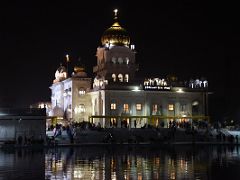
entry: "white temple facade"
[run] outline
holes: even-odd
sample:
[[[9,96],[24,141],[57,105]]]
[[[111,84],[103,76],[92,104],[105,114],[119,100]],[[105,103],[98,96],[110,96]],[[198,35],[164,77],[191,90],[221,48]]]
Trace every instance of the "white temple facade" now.
[[[135,59],[135,46],[130,43],[130,38],[126,30],[120,26],[116,12],[113,25],[104,32],[101,38],[102,46],[97,48],[96,56],[97,58],[97,64],[92,68],[95,75],[95,79],[88,77],[83,67],[79,66],[75,66],[73,76],[69,76],[65,67],[61,65],[57,70],[55,74],[55,79],[51,87],[52,95],[51,99],[52,109],[48,116],[58,117],[66,122],[75,122],[90,121],[96,124],[100,123],[104,127],[122,127],[122,121],[126,122],[129,127],[140,127],[149,122],[149,117],[153,119],[152,125],[158,125],[164,121],[166,125],[170,120],[185,121],[191,120],[195,117],[199,117],[200,120],[208,116],[208,83],[206,79],[200,79],[185,81],[179,81],[176,76],[170,75],[165,78],[155,78],[147,77],[143,79],[139,79],[135,77],[135,72],[139,69]]]
[[[59,80],[59,76],[55,76],[56,79],[54,80],[52,85],[50,88],[52,93],[51,100],[52,105],[52,109],[49,113],[49,116],[56,117],[57,117],[63,120],[64,119],[68,122],[75,121],[79,122],[83,120],[89,118],[87,117],[91,115],[91,98],[88,92],[90,92],[91,88],[91,78],[87,78],[87,74],[85,73],[84,68],[75,66],[74,68],[74,72],[71,77],[67,78],[67,76],[63,79]],[[60,67],[57,71],[60,69],[63,69],[63,72],[67,74],[67,71],[65,67],[61,66]],[[58,72],[54,73],[58,75]]]

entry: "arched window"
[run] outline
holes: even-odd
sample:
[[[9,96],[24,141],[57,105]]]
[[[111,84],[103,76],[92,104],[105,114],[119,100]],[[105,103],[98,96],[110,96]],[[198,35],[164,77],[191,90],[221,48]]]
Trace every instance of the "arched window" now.
[[[173,111],[174,109],[174,104],[168,104],[168,109],[169,111]]]
[[[122,74],[118,74],[118,76],[119,82],[123,82],[123,75]]]
[[[204,80],[203,83],[204,88],[207,88],[208,86],[208,81],[206,80]]]
[[[112,74],[112,78],[113,82],[116,82],[116,74]]]
[[[192,115],[198,115],[199,113],[199,102],[200,101],[196,100],[192,102]]]
[[[112,63],[115,64],[116,64],[117,59],[115,58],[117,57],[112,57]]]
[[[129,64],[129,58],[127,56],[125,59],[125,63],[128,64]]]
[[[79,111],[80,113],[84,113],[86,110],[85,109],[85,105],[84,104],[80,104],[79,107]]]
[[[201,80],[197,79],[195,81],[195,88],[199,88],[200,86],[200,81]]]
[[[129,75],[127,74],[125,74],[124,79],[125,82],[129,82]]]
[[[79,95],[84,95],[85,93],[85,89],[83,88],[79,88]]]
[[[157,114],[158,109],[158,105],[157,104],[153,104],[152,107],[152,114],[155,115]]]
[[[123,60],[120,56],[118,59],[118,63],[121,64],[123,63]]]
[[[78,104],[80,105],[76,106],[74,110],[76,114],[79,113],[84,113],[86,111],[85,106],[84,104]]]
[[[125,112],[129,112],[129,104],[123,104],[123,111]]]

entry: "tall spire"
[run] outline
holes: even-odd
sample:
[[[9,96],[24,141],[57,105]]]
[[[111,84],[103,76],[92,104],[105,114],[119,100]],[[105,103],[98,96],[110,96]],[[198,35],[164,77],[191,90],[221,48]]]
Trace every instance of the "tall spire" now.
[[[118,18],[118,9],[114,9],[113,13],[114,11],[114,20],[117,20]]]

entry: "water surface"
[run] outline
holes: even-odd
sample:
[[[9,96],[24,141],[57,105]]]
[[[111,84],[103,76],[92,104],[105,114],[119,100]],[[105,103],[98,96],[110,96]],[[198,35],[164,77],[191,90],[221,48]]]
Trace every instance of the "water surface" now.
[[[148,179],[196,179],[238,179],[240,176],[240,147],[236,146],[178,146],[164,147],[130,146],[111,146],[96,147],[92,146],[86,147],[58,148],[42,149],[38,150],[34,149],[16,149],[0,150],[0,179],[30,179],[34,180],[41,179],[107,179],[131,179],[135,180]]]

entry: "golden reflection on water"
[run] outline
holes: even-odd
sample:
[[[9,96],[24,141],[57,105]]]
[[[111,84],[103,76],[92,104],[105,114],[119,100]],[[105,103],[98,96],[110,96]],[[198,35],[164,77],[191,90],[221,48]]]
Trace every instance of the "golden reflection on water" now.
[[[132,179],[136,180],[151,179],[168,179],[172,180],[179,179],[208,179],[208,171],[211,170],[211,160],[224,157],[233,157],[226,154],[224,155],[220,154],[214,149],[209,149],[209,152],[199,151],[196,152],[191,149],[169,152],[166,150],[157,150],[153,151],[146,149],[142,151],[135,151],[131,149],[131,152],[126,149],[108,152],[104,149],[95,149],[95,151],[88,153],[87,149],[84,150],[76,148],[70,150],[65,148],[65,149],[50,150],[46,152],[45,159],[45,176],[50,177],[49,179],[96,179],[105,180],[112,179],[112,180],[119,179],[124,179],[128,180]],[[238,157],[240,156],[238,152]]]

